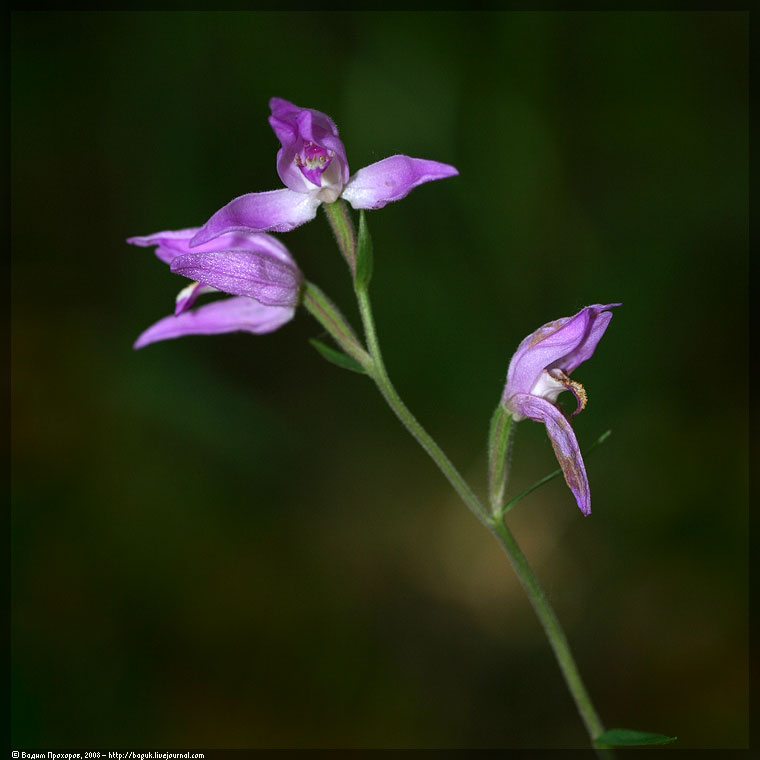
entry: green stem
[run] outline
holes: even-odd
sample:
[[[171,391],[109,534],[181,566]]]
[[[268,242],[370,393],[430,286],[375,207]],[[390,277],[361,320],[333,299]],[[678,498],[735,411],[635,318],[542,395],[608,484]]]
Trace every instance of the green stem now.
[[[512,415],[500,402],[493,414],[489,431],[489,443],[488,448],[489,502],[492,513],[497,521],[501,514],[502,506],[511,463],[511,451],[516,427],[513,423]]]
[[[368,294],[360,289],[357,293],[369,351],[374,363],[374,372],[370,373],[387,402],[398,417],[436,463],[468,507],[499,541],[506,553],[536,613],[554,652],[560,668],[593,744],[596,737],[603,733],[604,728],[585,687],[561,626],[542,589],[513,535],[503,520],[492,518],[450,461],[435,442],[416,420],[398,395],[390,381],[381,356]],[[509,432],[505,431],[507,439]]]
[[[358,289],[357,294],[362,321],[364,326],[368,349],[373,361],[373,365],[369,373],[388,404],[405,427],[435,462],[466,505],[483,525],[492,531],[492,522],[490,516],[470,487],[439,446],[418,421],[404,403],[392,384],[385,368],[376,334],[368,293],[365,289]]]
[[[307,281],[304,284],[302,292],[302,302],[305,307],[327,331],[345,352],[361,364],[368,373],[373,364],[372,359],[362,346],[360,341],[337,308],[317,286]]]
[[[323,205],[328,221],[335,236],[339,249],[349,265],[353,279],[356,272],[356,250],[357,242],[353,224],[347,206],[343,200],[339,199],[336,202]]]
[[[514,537],[504,521],[500,519],[495,525],[493,531],[506,553],[515,572],[539,619],[552,648],[568,687],[594,746],[602,747],[594,744],[594,739],[605,731],[586,689],[564,633],[557,617],[545,596],[544,592]]]
[[[378,341],[369,297],[366,287],[356,287],[356,293],[365,334],[368,353],[360,345],[356,336],[335,307],[315,286],[307,282],[304,292],[304,304],[346,352],[362,364],[397,417],[433,460],[477,519],[498,539],[534,608],[554,652],[562,673],[595,748],[603,748],[593,740],[603,733],[604,729],[584,685],[563,631],[537,579],[503,518],[492,517],[450,460],[404,404],[391,382],[384,364]],[[354,274],[356,258],[356,237],[351,219],[345,204],[339,202],[324,206],[342,252]]]

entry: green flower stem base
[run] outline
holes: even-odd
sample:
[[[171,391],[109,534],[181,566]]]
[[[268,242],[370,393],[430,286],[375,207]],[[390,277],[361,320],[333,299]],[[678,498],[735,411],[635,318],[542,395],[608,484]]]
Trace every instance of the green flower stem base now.
[[[513,422],[512,414],[504,407],[500,401],[492,417],[489,432],[488,452],[489,502],[492,513],[497,521],[505,514],[503,499],[508,479],[511,460],[511,452],[516,426]]]
[[[503,519],[495,522],[493,531],[507,555],[543,627],[567,684],[592,741],[605,731],[586,689],[564,633],[557,617],[545,596],[544,592],[512,533]]]
[[[385,368],[376,336],[369,298],[366,290],[358,290],[357,294],[368,347],[373,363],[369,373],[388,404],[402,423],[438,466],[466,505],[483,525],[492,530],[490,517],[470,487],[438,445],[417,420],[406,406],[392,384]]]
[[[323,205],[328,221],[335,236],[341,253],[346,260],[354,277],[356,269],[356,256],[357,240],[350,214],[346,205],[341,199],[333,203]]]
[[[304,290],[304,305],[345,351],[360,364],[375,383],[394,413],[442,471],[462,500],[478,519],[499,541],[531,602],[553,650],[562,673],[591,739],[591,745],[597,749],[606,749],[606,745],[596,744],[594,739],[604,733],[604,728],[585,687],[561,626],[537,579],[504,519],[504,511],[496,507],[494,516],[489,512],[439,446],[410,412],[391,383],[382,358],[366,285],[354,283],[366,340],[366,351],[360,344],[354,333],[334,306],[313,284],[307,283]],[[351,267],[352,272],[356,272],[357,240],[350,215],[342,200],[324,207],[342,254]],[[510,431],[504,430],[505,440]],[[609,758],[609,750],[604,753]]]
[[[317,286],[309,282],[305,282],[302,291],[302,304],[318,321],[345,352],[354,359],[368,372],[372,364],[372,359],[362,346],[360,341],[337,308]]]

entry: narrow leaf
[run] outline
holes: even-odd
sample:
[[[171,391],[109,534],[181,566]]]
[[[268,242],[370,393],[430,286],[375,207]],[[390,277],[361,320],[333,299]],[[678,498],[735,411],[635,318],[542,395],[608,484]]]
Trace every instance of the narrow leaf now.
[[[339,367],[365,375],[365,371],[361,364],[351,357],[344,353],[330,347],[316,339],[310,339],[309,342],[326,360]]]
[[[357,249],[357,256],[355,278],[355,288],[363,290],[367,290],[372,275],[373,263],[373,249],[372,242],[366,221],[364,209],[360,213]]]
[[[595,743],[619,747],[668,744],[675,741],[677,737],[664,735],[656,733],[645,732],[634,730],[616,728],[606,731],[595,739]]]

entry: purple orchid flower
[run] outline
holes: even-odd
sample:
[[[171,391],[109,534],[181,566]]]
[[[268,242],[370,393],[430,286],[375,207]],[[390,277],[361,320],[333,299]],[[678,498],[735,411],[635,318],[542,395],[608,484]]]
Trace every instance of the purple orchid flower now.
[[[522,341],[510,362],[502,403],[511,413],[515,421],[528,418],[544,423],[566,481],[584,515],[590,514],[590,492],[585,467],[575,435],[565,414],[555,403],[561,391],[570,390],[576,398],[576,407],[571,416],[584,410],[587,400],[587,395],[582,385],[569,377],[571,372],[592,356],[612,317],[611,309],[620,303],[603,305],[598,304],[586,307],[573,316],[559,319],[544,325]]]
[[[331,203],[342,197],[356,209],[378,209],[390,202],[400,200],[419,184],[459,174],[455,167],[439,162],[400,155],[392,156],[370,165],[350,176],[346,153],[335,123],[325,114],[312,109],[305,109],[279,98],[272,98],[269,103],[272,112],[269,121],[282,146],[277,153],[277,171],[286,188],[267,192],[245,194],[234,199],[214,214],[191,241],[192,246],[202,245],[215,237],[234,231],[288,231],[313,219],[321,203]]]
[[[156,246],[156,257],[170,265],[171,271],[194,280],[178,294],[174,313],[158,321],[140,335],[133,347],[137,349],[154,342],[195,334],[218,334],[236,331],[264,334],[277,329],[293,318],[299,298],[302,276],[287,249],[272,236],[262,233],[233,233],[219,236],[210,243],[190,248],[189,242],[198,232],[198,227],[174,231],[166,231],[147,236],[129,238],[126,242],[143,247]],[[191,309],[199,295],[217,292],[229,293],[234,297],[219,300]]]

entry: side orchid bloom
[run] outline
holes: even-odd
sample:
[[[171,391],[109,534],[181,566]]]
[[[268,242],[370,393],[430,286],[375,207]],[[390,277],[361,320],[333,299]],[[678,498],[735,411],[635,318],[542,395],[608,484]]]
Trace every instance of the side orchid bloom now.
[[[544,423],[566,481],[584,515],[591,514],[590,493],[585,467],[575,435],[565,414],[556,403],[559,394],[566,390],[572,392],[576,400],[576,407],[571,416],[583,411],[587,402],[587,395],[582,385],[569,377],[570,373],[592,356],[612,317],[611,309],[620,303],[602,305],[598,304],[586,307],[572,317],[561,318],[544,325],[523,340],[512,358],[508,369],[507,380],[501,402],[517,421],[528,418]]]
[[[261,334],[274,331],[292,319],[299,299],[302,276],[287,249],[272,236],[262,233],[233,233],[220,236],[205,245],[190,248],[189,242],[198,232],[198,227],[174,231],[165,231],[146,236],[128,238],[127,243],[143,247],[155,246],[157,258],[170,265],[172,272],[183,275],[193,281],[177,294],[174,313],[158,321],[140,335],[134,345],[135,350],[157,341],[198,334],[217,334],[239,331]],[[233,296],[192,308],[198,296],[219,291]]]
[[[289,231],[313,219],[321,203],[331,203],[342,197],[356,209],[378,209],[390,202],[402,199],[414,188],[426,182],[457,175],[456,167],[439,162],[400,155],[392,156],[370,165],[350,176],[345,148],[334,122],[325,114],[315,110],[302,108],[280,98],[272,98],[269,103],[271,111],[269,122],[281,144],[277,157],[277,171],[286,188],[267,192],[245,194],[234,199],[214,214],[191,241],[192,246],[202,245],[217,236],[234,231]]]

